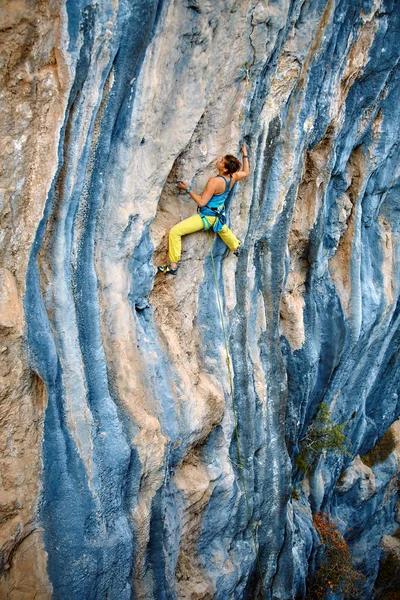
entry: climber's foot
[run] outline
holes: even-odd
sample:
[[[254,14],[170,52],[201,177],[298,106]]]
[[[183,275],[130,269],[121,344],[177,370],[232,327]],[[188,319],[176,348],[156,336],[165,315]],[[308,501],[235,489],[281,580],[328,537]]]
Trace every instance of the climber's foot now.
[[[163,266],[159,266],[157,267],[159,272],[166,274],[175,275],[177,275],[178,270],[178,266],[174,269],[172,268],[170,264]]]
[[[242,244],[241,240],[239,244],[239,245],[233,253],[236,257],[239,257],[240,255]]]

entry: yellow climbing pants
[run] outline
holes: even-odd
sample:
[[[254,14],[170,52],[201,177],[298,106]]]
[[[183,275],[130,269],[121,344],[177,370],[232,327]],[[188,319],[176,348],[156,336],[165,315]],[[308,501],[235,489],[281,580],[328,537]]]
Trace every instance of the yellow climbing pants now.
[[[169,233],[169,254],[170,262],[175,263],[179,261],[181,254],[181,237],[185,235],[203,230],[203,222],[199,214],[197,214],[180,222],[173,227],[171,229]],[[225,223],[222,229],[218,234],[231,251],[235,251],[239,247],[240,242],[234,235]],[[217,217],[206,216],[206,218],[212,226],[213,225]]]

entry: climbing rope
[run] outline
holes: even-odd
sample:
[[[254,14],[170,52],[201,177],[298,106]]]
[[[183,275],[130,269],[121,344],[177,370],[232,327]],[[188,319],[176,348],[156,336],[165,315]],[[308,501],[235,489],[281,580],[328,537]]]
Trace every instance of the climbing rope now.
[[[208,237],[216,291],[218,306],[226,353],[226,360],[229,378],[231,401],[238,455],[238,464],[234,463],[238,467],[241,474],[242,483],[247,509],[250,528],[260,576],[262,588],[267,596],[264,586],[264,580],[260,558],[257,537],[257,531],[253,521],[250,504],[244,472],[239,435],[236,407],[234,402],[233,379],[228,343],[223,316],[222,305],[220,297],[216,270],[212,247],[212,234],[210,230]]]

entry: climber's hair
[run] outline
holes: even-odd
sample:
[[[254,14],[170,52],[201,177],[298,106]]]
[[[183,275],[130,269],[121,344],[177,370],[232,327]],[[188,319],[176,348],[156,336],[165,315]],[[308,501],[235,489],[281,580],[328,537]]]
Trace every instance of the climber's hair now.
[[[240,170],[241,166],[241,165],[240,161],[234,156],[229,154],[224,156],[223,161],[224,159],[224,165],[229,174],[232,174]]]

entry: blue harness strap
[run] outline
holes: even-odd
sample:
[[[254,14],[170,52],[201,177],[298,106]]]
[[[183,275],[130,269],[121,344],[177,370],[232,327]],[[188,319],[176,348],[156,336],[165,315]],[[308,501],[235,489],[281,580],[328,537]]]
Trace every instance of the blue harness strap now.
[[[225,177],[219,174],[218,177],[222,177],[225,182],[225,191],[221,194],[215,194],[204,207],[200,207],[199,211],[203,224],[203,230],[207,231],[212,227],[213,231],[217,232],[221,231],[226,222],[225,203],[227,197],[231,189],[232,177],[230,174],[229,184]],[[210,216],[217,217],[213,225],[210,224],[206,216]]]

